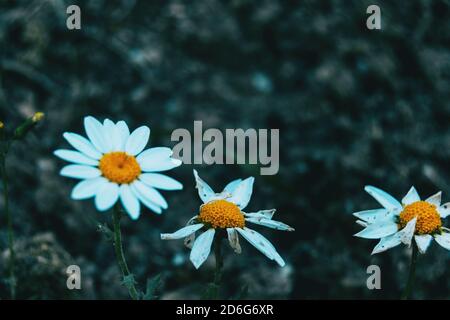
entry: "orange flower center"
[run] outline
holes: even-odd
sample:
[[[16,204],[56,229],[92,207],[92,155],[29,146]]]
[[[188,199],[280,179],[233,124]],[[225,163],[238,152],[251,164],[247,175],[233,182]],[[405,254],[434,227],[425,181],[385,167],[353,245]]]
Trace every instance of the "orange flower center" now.
[[[134,156],[129,155],[124,152],[112,152],[110,153],[104,154],[100,160],[99,167],[104,177],[113,182],[120,184],[127,184],[131,183],[137,179],[141,173],[141,168]]]
[[[214,228],[231,228],[236,227],[243,228],[245,225],[245,220],[243,215],[240,209],[234,204],[230,202],[223,200],[217,200],[208,203],[201,206],[199,215],[198,220],[203,223],[207,224]]]
[[[417,217],[416,225],[415,229],[415,233],[420,235],[425,234],[430,234],[435,232],[439,230],[442,226],[442,222],[439,214],[435,205],[429,203],[425,201],[418,201],[404,207],[403,211],[399,214],[399,227],[404,228],[409,221]]]

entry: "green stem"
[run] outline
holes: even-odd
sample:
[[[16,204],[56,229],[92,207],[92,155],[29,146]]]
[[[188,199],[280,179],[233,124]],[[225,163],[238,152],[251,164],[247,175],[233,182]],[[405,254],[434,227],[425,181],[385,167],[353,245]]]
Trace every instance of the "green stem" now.
[[[12,217],[9,208],[9,192],[8,179],[6,169],[6,153],[1,156],[1,160],[0,167],[3,184],[4,208],[5,213],[7,218],[8,240],[8,245],[10,256],[8,265],[9,273],[10,295],[11,299],[14,300],[16,296],[16,289],[15,264],[14,237]]]
[[[113,212],[113,218],[112,216],[114,231],[114,245],[116,257],[124,279],[132,277],[132,274],[131,274],[125,259],[122,243],[120,225],[121,213],[119,205],[115,205]],[[139,294],[135,286],[133,278],[131,281],[127,281],[126,284],[130,295],[133,300],[138,300]]]
[[[215,264],[214,284],[214,288],[215,288],[213,297],[214,299],[218,299],[219,297],[219,293],[222,281],[223,267],[222,245],[221,247],[222,238],[219,236],[217,236],[214,241],[214,246],[215,260],[216,266]]]
[[[418,255],[418,250],[417,245],[413,242],[412,249],[412,254],[410,268],[409,272],[408,281],[404,291],[401,297],[402,300],[408,300],[411,294],[413,287],[414,284],[416,267]]]

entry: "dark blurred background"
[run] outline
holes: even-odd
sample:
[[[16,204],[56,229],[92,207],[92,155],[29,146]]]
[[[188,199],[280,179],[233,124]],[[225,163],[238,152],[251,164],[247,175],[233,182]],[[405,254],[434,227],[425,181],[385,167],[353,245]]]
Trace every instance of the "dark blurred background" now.
[[[11,128],[36,111],[45,111],[47,118],[24,143],[14,146],[7,163],[12,177],[11,204],[15,222],[19,275],[19,297],[30,299],[127,299],[127,290],[122,286],[112,247],[96,229],[96,221],[110,222],[110,215],[97,212],[92,201],[74,202],[68,197],[76,181],[58,176],[64,163],[52,155],[53,150],[68,146],[61,136],[66,130],[84,134],[82,123],[84,115],[127,121],[131,129],[144,124],[152,127],[151,145],[171,145],[170,134],[175,128],[193,129],[193,120],[202,120],[205,128],[280,128],[280,172],[274,176],[259,176],[259,166],[195,166],[206,181],[219,191],[229,180],[254,175],[256,179],[250,210],[277,207],[276,218],[297,228],[292,234],[255,227],[271,240],[288,263],[282,270],[242,240],[244,253],[239,256],[226,248],[223,297],[233,296],[243,284],[249,284],[249,298],[302,299],[359,299],[398,298],[406,281],[410,251],[402,246],[376,256],[369,256],[377,241],[352,237],[359,229],[351,212],[380,207],[362,188],[367,184],[377,185],[401,199],[413,183],[424,198],[442,189],[444,202],[449,201],[450,117],[450,0],[381,1],[345,0],[309,1],[230,0],[186,1],[101,0],[91,1],[36,0],[20,1],[0,0],[0,118]],[[130,266],[142,286],[147,278],[161,271],[164,278],[160,298],[197,299],[213,276],[213,257],[197,272],[188,260],[189,252],[180,241],[161,242],[159,233],[175,231],[196,213],[200,204],[192,174],[193,166],[185,165],[168,173],[185,184],[182,192],[163,192],[171,207],[160,217],[146,210],[137,222],[123,219],[125,249]],[[435,243],[419,263],[414,298],[450,298],[450,253]],[[67,291],[65,267],[77,263],[82,269],[82,291]],[[70,32],[66,27],[66,7],[77,3],[82,9],[82,30]],[[366,267],[377,263],[382,269],[382,291],[366,289]],[[382,30],[368,31],[366,9],[371,3],[381,6]],[[5,216],[0,215],[0,247],[6,257]],[[8,297],[6,283],[0,283],[0,297]]]

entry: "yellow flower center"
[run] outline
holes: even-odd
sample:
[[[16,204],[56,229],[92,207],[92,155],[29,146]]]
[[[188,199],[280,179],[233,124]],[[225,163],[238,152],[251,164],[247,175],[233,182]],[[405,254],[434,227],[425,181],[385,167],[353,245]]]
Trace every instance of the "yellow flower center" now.
[[[112,152],[110,153],[104,154],[100,160],[99,167],[104,177],[113,182],[120,184],[128,184],[134,181],[138,178],[141,173],[141,168],[134,156],[129,155],[124,152]]]
[[[208,203],[201,206],[199,215],[198,220],[203,223],[210,225],[214,228],[231,228],[236,227],[243,228],[245,225],[245,220],[243,215],[240,209],[234,204],[230,202],[223,200],[217,200]]]
[[[442,226],[442,222],[439,214],[435,205],[429,203],[425,201],[418,201],[404,207],[403,211],[399,214],[399,227],[404,228],[409,221],[417,217],[416,225],[415,229],[415,233],[420,235],[425,234],[430,234],[435,232],[439,230]]]

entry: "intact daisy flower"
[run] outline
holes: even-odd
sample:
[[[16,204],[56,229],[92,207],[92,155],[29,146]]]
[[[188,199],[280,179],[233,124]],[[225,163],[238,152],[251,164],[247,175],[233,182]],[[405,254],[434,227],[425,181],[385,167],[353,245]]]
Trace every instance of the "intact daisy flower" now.
[[[215,193],[209,185],[200,178],[196,170],[194,170],[194,174],[199,195],[203,203],[200,207],[199,214],[190,219],[187,226],[171,234],[161,234],[161,239],[165,240],[180,239],[185,238],[185,245],[191,249],[190,260],[197,269],[205,262],[210,253],[212,244],[215,236],[221,236],[220,233],[227,235],[230,245],[236,253],[241,253],[241,248],[239,242],[239,234],[244,238],[263,254],[271,260],[275,260],[282,267],[286,264],[275,248],[266,238],[257,232],[247,227],[247,223],[252,223],[279,230],[290,231],[294,231],[293,228],[281,222],[271,220],[276,210],[272,209],[249,213],[243,211],[249,202],[252,194],[254,178],[250,177],[244,180],[240,179],[230,182],[221,193]],[[195,240],[195,233],[200,230],[205,231]]]
[[[122,121],[115,123],[108,119],[104,120],[103,124],[93,117],[89,116],[84,118],[84,126],[88,139],[74,133],[65,132],[63,136],[77,151],[61,149],[54,152],[57,157],[72,163],[61,170],[60,174],[66,177],[83,180],[74,187],[71,196],[73,200],[82,200],[94,197],[96,208],[100,211],[105,211],[114,206],[119,199],[126,211],[133,220],[139,219],[142,204],[159,215],[168,207],[167,202],[157,189],[166,190],[182,190],[182,184],[174,179],[159,173],[180,166],[182,161],[172,158],[172,149],[164,147],[154,147],[144,151],[150,137],[150,129],[146,126],[141,126],[131,133],[126,123]]]
[[[443,227],[442,219],[446,218],[450,213],[450,203],[441,205],[441,191],[435,194],[425,200],[421,200],[415,188],[412,187],[400,203],[390,195],[383,191],[372,186],[366,186],[365,190],[381,204],[384,208],[357,212],[352,214],[360,220],[356,222],[366,228],[354,235],[355,236],[368,239],[381,239],[373,250],[372,254],[380,253],[397,246],[402,243],[410,246],[414,238],[414,240],[420,253],[425,253],[433,239],[445,249],[450,250],[450,229]]]

